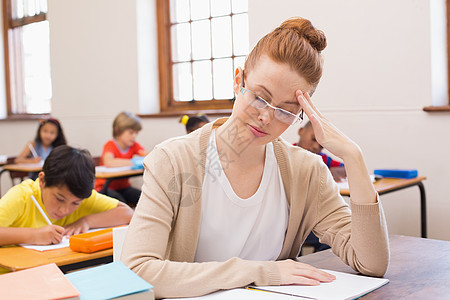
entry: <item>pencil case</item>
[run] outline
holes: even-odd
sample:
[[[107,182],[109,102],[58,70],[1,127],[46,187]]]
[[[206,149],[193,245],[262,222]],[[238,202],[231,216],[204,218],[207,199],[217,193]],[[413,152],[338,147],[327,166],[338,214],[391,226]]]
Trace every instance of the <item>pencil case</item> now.
[[[415,178],[419,175],[417,170],[411,170],[391,169],[376,169],[378,170],[374,170],[374,175],[378,175],[383,177],[396,178],[401,178],[406,179]]]
[[[112,228],[104,229],[92,232],[75,235],[70,237],[69,242],[71,250],[77,252],[90,253],[113,247],[113,239]]]

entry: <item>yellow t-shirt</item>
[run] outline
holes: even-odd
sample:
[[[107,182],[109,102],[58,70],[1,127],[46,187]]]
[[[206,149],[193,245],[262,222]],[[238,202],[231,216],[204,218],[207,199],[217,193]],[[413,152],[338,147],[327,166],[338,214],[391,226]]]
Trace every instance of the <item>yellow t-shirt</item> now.
[[[45,206],[43,205],[41,197],[41,190],[39,184],[39,178],[35,181],[28,179],[10,189],[0,200],[0,227],[21,227],[38,228],[48,225],[43,217],[31,199],[31,194],[35,197],[42,209],[46,212]],[[63,226],[70,224],[87,215],[98,213],[117,207],[118,200],[108,197],[93,190],[90,196],[82,201],[79,207],[71,214],[59,220],[50,219],[53,224]]]

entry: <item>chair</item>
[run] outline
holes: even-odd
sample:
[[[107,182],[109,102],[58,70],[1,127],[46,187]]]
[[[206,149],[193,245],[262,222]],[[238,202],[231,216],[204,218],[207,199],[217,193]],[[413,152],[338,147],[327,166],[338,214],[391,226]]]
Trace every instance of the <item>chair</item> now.
[[[128,229],[128,225],[123,227],[119,227],[113,228],[113,261],[120,261],[121,251],[122,253],[122,248],[125,238]]]
[[[93,156],[92,158],[95,166],[99,166],[100,164],[100,162],[101,156]]]
[[[13,186],[23,181],[24,179],[29,177],[29,173],[28,172],[16,171],[9,171],[10,176],[12,183]],[[15,156],[13,157],[8,157],[7,160],[7,164],[12,164],[16,163],[14,162],[16,158]],[[20,178],[19,179],[21,180],[17,183],[15,183],[16,179]]]

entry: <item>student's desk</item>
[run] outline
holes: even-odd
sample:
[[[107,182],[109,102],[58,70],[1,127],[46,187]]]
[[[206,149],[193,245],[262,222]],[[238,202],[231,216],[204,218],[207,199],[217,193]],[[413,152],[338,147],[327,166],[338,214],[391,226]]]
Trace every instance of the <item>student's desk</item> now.
[[[4,171],[10,171],[29,172],[37,172],[41,171],[43,166],[41,165],[43,164],[12,164],[4,165],[3,168]]]
[[[113,249],[111,248],[92,253],[86,253],[74,252],[68,247],[45,251],[39,251],[17,246],[6,246],[4,247],[0,247],[0,267],[4,268],[10,271],[17,271],[42,265],[52,263],[56,263],[64,273],[65,272],[72,270],[105,263],[112,262]]]
[[[96,172],[95,177],[100,178],[107,179],[101,192],[105,194],[108,186],[112,180],[126,178],[143,175],[144,170],[140,169],[138,170],[130,170],[111,172]],[[0,172],[0,176],[5,171],[9,171],[32,172],[38,172],[42,170],[42,165],[36,164],[9,164],[4,166]]]
[[[414,186],[418,186],[420,193],[420,199],[421,221],[421,237],[426,238],[427,236],[426,206],[426,198],[424,186],[422,182],[427,177],[421,176],[415,178],[409,179],[385,178],[378,180],[374,183],[374,186],[379,195],[382,195]],[[340,194],[343,196],[350,196],[350,193],[348,189],[340,189]]]
[[[3,166],[0,172],[0,180],[2,174],[7,171],[13,171],[30,173],[31,172],[38,172],[42,170],[42,164],[37,163],[35,164],[7,164]],[[1,192],[0,190],[0,194],[1,196]]]
[[[95,177],[98,179],[106,179],[106,181],[101,191],[100,192],[104,194],[106,194],[107,189],[112,180],[118,179],[129,178],[129,177],[142,176],[144,171],[143,169],[138,169],[140,170],[129,170],[114,172],[96,172]]]
[[[391,254],[390,263],[387,272],[384,277],[390,280],[388,284],[362,297],[364,299],[448,299],[450,294],[450,286],[448,282],[450,275],[450,242],[437,240],[403,236],[397,235],[393,235],[389,237]],[[329,250],[326,250],[312,254],[299,257],[298,260],[318,268],[351,273],[356,273]]]

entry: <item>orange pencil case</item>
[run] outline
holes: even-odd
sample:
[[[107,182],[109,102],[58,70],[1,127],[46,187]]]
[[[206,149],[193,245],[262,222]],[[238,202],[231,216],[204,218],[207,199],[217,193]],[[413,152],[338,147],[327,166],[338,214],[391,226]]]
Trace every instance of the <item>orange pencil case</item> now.
[[[105,249],[112,248],[113,246],[113,239],[112,228],[105,229],[92,232],[75,235],[70,237],[69,242],[71,250],[77,252],[90,253]]]

